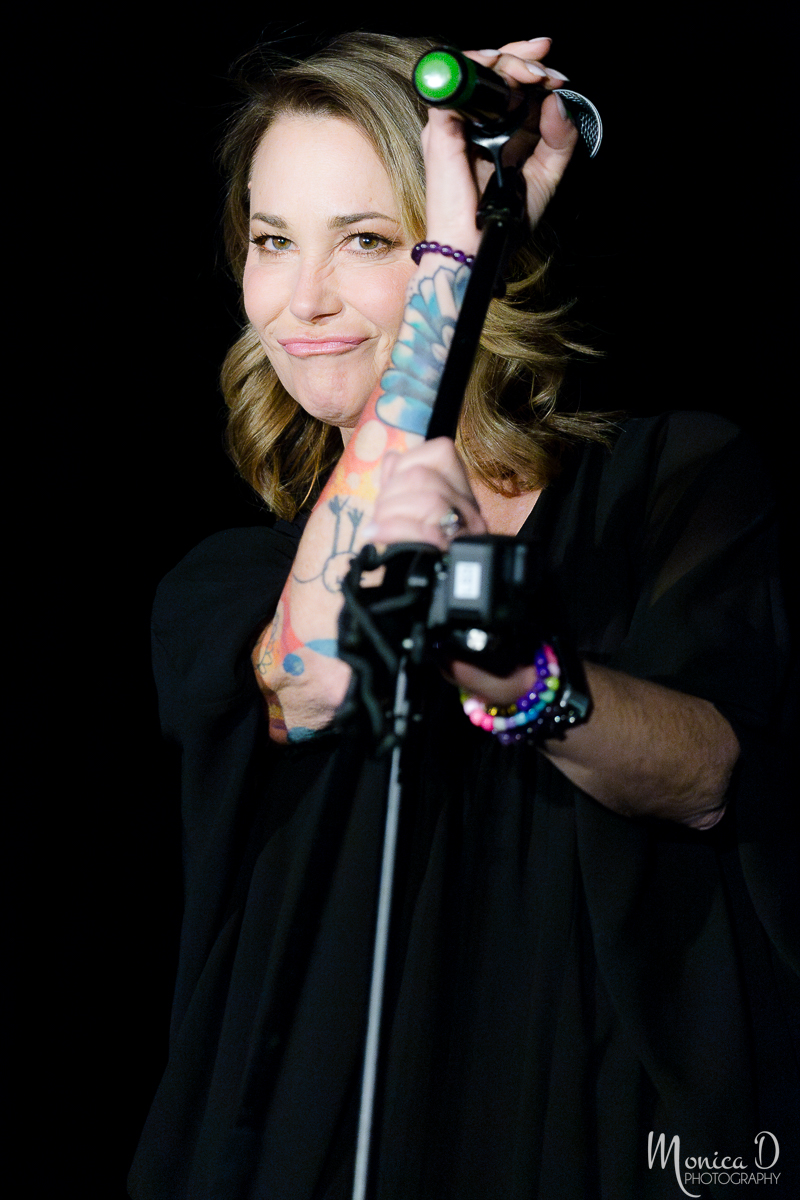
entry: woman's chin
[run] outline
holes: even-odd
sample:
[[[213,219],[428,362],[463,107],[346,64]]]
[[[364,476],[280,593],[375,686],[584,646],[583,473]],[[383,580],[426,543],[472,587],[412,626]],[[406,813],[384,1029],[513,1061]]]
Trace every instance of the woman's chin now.
[[[350,390],[345,395],[340,395],[324,388],[316,389],[302,388],[293,393],[297,401],[306,412],[324,423],[345,430],[354,428],[358,421],[375,387],[375,383]]]

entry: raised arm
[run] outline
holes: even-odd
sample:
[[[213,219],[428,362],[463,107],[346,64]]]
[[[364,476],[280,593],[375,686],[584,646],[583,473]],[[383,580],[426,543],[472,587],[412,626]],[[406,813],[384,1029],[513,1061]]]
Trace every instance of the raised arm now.
[[[739,743],[729,723],[709,701],[591,663],[585,665],[594,708],[587,724],[571,729],[563,740],[548,740],[541,749],[561,771],[591,796],[622,815],[672,819],[699,829],[711,828],[722,815],[731,775],[739,754]],[[436,539],[430,533],[431,522],[418,521],[415,497],[417,463],[414,454],[392,464],[380,497],[373,534],[379,541]],[[571,150],[554,99],[545,103],[542,115],[542,139],[525,167],[530,216],[536,222],[552,192]],[[469,235],[457,213],[458,199],[466,185],[463,177],[457,192],[458,168],[445,172],[439,146],[450,146],[454,165],[458,161],[454,145],[458,133],[451,118],[433,112],[425,137],[436,140],[437,154],[429,154],[431,179],[443,172],[437,195],[453,197],[450,211],[442,210],[440,219],[449,241]],[[533,670],[527,663],[507,679],[498,679],[467,664],[453,663],[454,680],[490,703],[507,704],[526,692],[533,682]],[[449,490],[463,480],[463,471],[431,444],[430,454],[435,453]],[[503,61],[480,56],[487,64],[502,67]],[[448,500],[443,489],[439,514]]]
[[[483,532],[486,527],[465,478],[455,462],[449,480],[443,476],[436,456],[453,452],[421,445],[469,271],[448,257],[425,254],[410,282],[404,316],[390,366],[352,433],[347,432],[344,453],[309,519],[274,619],[261,636],[252,657],[258,678],[269,705],[271,737],[278,741],[302,738],[328,725],[347,690],[350,672],[335,656],[341,580],[352,556],[365,541],[364,530],[371,526],[381,473],[390,454],[411,455],[407,482],[413,489],[417,513],[428,526],[425,541],[441,539],[438,521],[449,506],[458,507],[470,532]],[[480,239],[474,220],[478,197],[491,171],[487,163],[470,163],[459,118],[434,109],[423,135],[427,182],[427,238],[475,254]],[[541,139],[525,167],[530,221],[535,225],[558,184],[577,140],[577,133],[551,96],[544,103],[540,116]],[[512,85],[539,82],[553,90],[565,78],[537,61],[549,50],[549,39],[508,44],[500,53],[476,53],[473,57],[501,72]]]
[[[370,399],[308,521],[274,619],[261,636],[252,659],[269,707],[271,737],[276,741],[299,740],[329,725],[349,685],[349,668],[335,657],[341,582],[352,557],[368,539],[364,532],[372,525],[381,472],[389,454],[404,456],[419,447],[409,484],[415,489],[415,514],[424,521],[427,513],[430,525],[423,540],[435,540],[443,503],[459,508],[473,533],[486,529],[467,483],[446,481],[435,465],[426,470],[425,460],[431,456],[423,440],[448,335],[455,321],[464,271],[428,257],[411,284],[404,322],[382,388]]]

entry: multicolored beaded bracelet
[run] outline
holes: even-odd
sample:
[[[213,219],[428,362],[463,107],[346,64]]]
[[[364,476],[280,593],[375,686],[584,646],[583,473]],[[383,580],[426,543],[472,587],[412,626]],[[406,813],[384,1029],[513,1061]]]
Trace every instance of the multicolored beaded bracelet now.
[[[536,678],[532,688],[509,706],[486,706],[475,697],[463,692],[461,698],[464,711],[472,723],[487,731],[497,735],[503,745],[521,739],[523,727],[535,722],[547,707],[555,700],[561,685],[561,667],[550,644],[543,644],[535,656],[534,663]]]
[[[545,642],[535,656],[536,679],[531,689],[509,706],[487,706],[475,697],[462,690],[460,694],[464,712],[473,724],[495,735],[501,744],[508,745],[532,739],[536,741],[549,736],[563,736],[564,728],[585,722],[591,710],[591,702],[580,665],[576,660],[568,676],[553,646]]]
[[[422,241],[414,246],[411,251],[411,258],[418,266],[424,253],[435,253],[452,258],[457,262],[471,267],[475,260],[473,255],[467,254],[448,245],[442,245],[435,241]]]

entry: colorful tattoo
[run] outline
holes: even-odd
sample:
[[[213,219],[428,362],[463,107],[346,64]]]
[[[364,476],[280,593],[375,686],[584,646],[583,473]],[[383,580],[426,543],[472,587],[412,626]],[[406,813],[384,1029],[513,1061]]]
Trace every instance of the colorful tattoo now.
[[[336,657],[336,639],[316,639],[304,643],[294,632],[283,597],[278,604],[274,619],[257,646],[253,656],[253,665],[263,680],[268,681],[279,670],[296,678],[304,673],[305,667],[302,652],[307,647],[327,657]]]
[[[272,623],[254,652],[253,661],[269,710],[271,739],[278,742],[301,741],[316,735],[304,723],[287,728],[278,695],[289,682],[303,676],[323,693],[325,684],[316,684],[308,651],[333,659],[338,655],[335,634],[336,611],[328,597],[341,593],[341,584],[357,545],[359,530],[378,493],[381,465],[387,452],[404,452],[426,432],[470,273],[468,267],[447,263],[413,285],[389,368],[365,410],[329,480],[312,515],[316,539],[311,556],[298,555],[299,569],[291,574]],[[290,615],[292,608],[305,640],[295,633]]]
[[[382,381],[383,394],[378,402],[376,411],[379,418],[391,426],[424,436],[428,426],[439,383],[470,274],[469,268],[461,265],[456,272],[444,267],[439,267],[433,276],[422,280],[417,291],[411,296],[405,311],[405,318],[392,353],[392,367],[385,372]]]
[[[327,591],[334,593],[340,593],[342,579],[347,573],[354,550],[354,544],[358,528],[364,516],[364,510],[351,505],[351,496],[336,496],[331,498],[326,504],[335,519],[332,550],[326,559],[322,569],[318,574],[307,579],[302,579],[293,573],[293,579],[299,583],[311,583],[320,578]],[[342,512],[346,512],[350,527],[348,539],[346,530],[342,540]]]
[[[280,744],[299,739],[287,727],[279,698],[271,684],[276,683],[282,673],[297,678],[305,672],[305,663],[301,652],[307,647],[329,656],[335,656],[336,642],[322,639],[304,645],[294,633],[285,600],[281,597],[272,622],[255,648],[252,659],[255,670],[260,679],[266,704],[271,740]]]

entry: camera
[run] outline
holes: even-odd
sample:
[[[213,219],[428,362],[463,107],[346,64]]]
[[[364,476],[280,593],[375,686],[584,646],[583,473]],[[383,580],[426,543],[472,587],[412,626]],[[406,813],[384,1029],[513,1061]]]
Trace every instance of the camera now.
[[[484,535],[455,539],[441,560],[427,618],[428,637],[432,656],[441,661],[459,660],[473,663],[496,675],[506,676],[521,663],[531,661],[535,650],[543,638],[538,615],[541,567],[537,544],[523,542],[511,537]]]
[[[495,675],[506,676],[520,664],[531,661],[542,639],[541,594],[542,559],[538,544],[498,535],[456,537],[445,554],[429,543],[395,544],[380,553],[369,544],[354,558],[342,585],[344,603],[339,623],[338,656],[353,668],[353,682],[337,723],[344,726],[363,705],[376,737],[384,737],[387,713],[392,703],[401,657],[417,667],[425,662],[444,667],[454,660],[470,662]],[[384,572],[379,583],[362,584],[362,574],[380,569]]]

